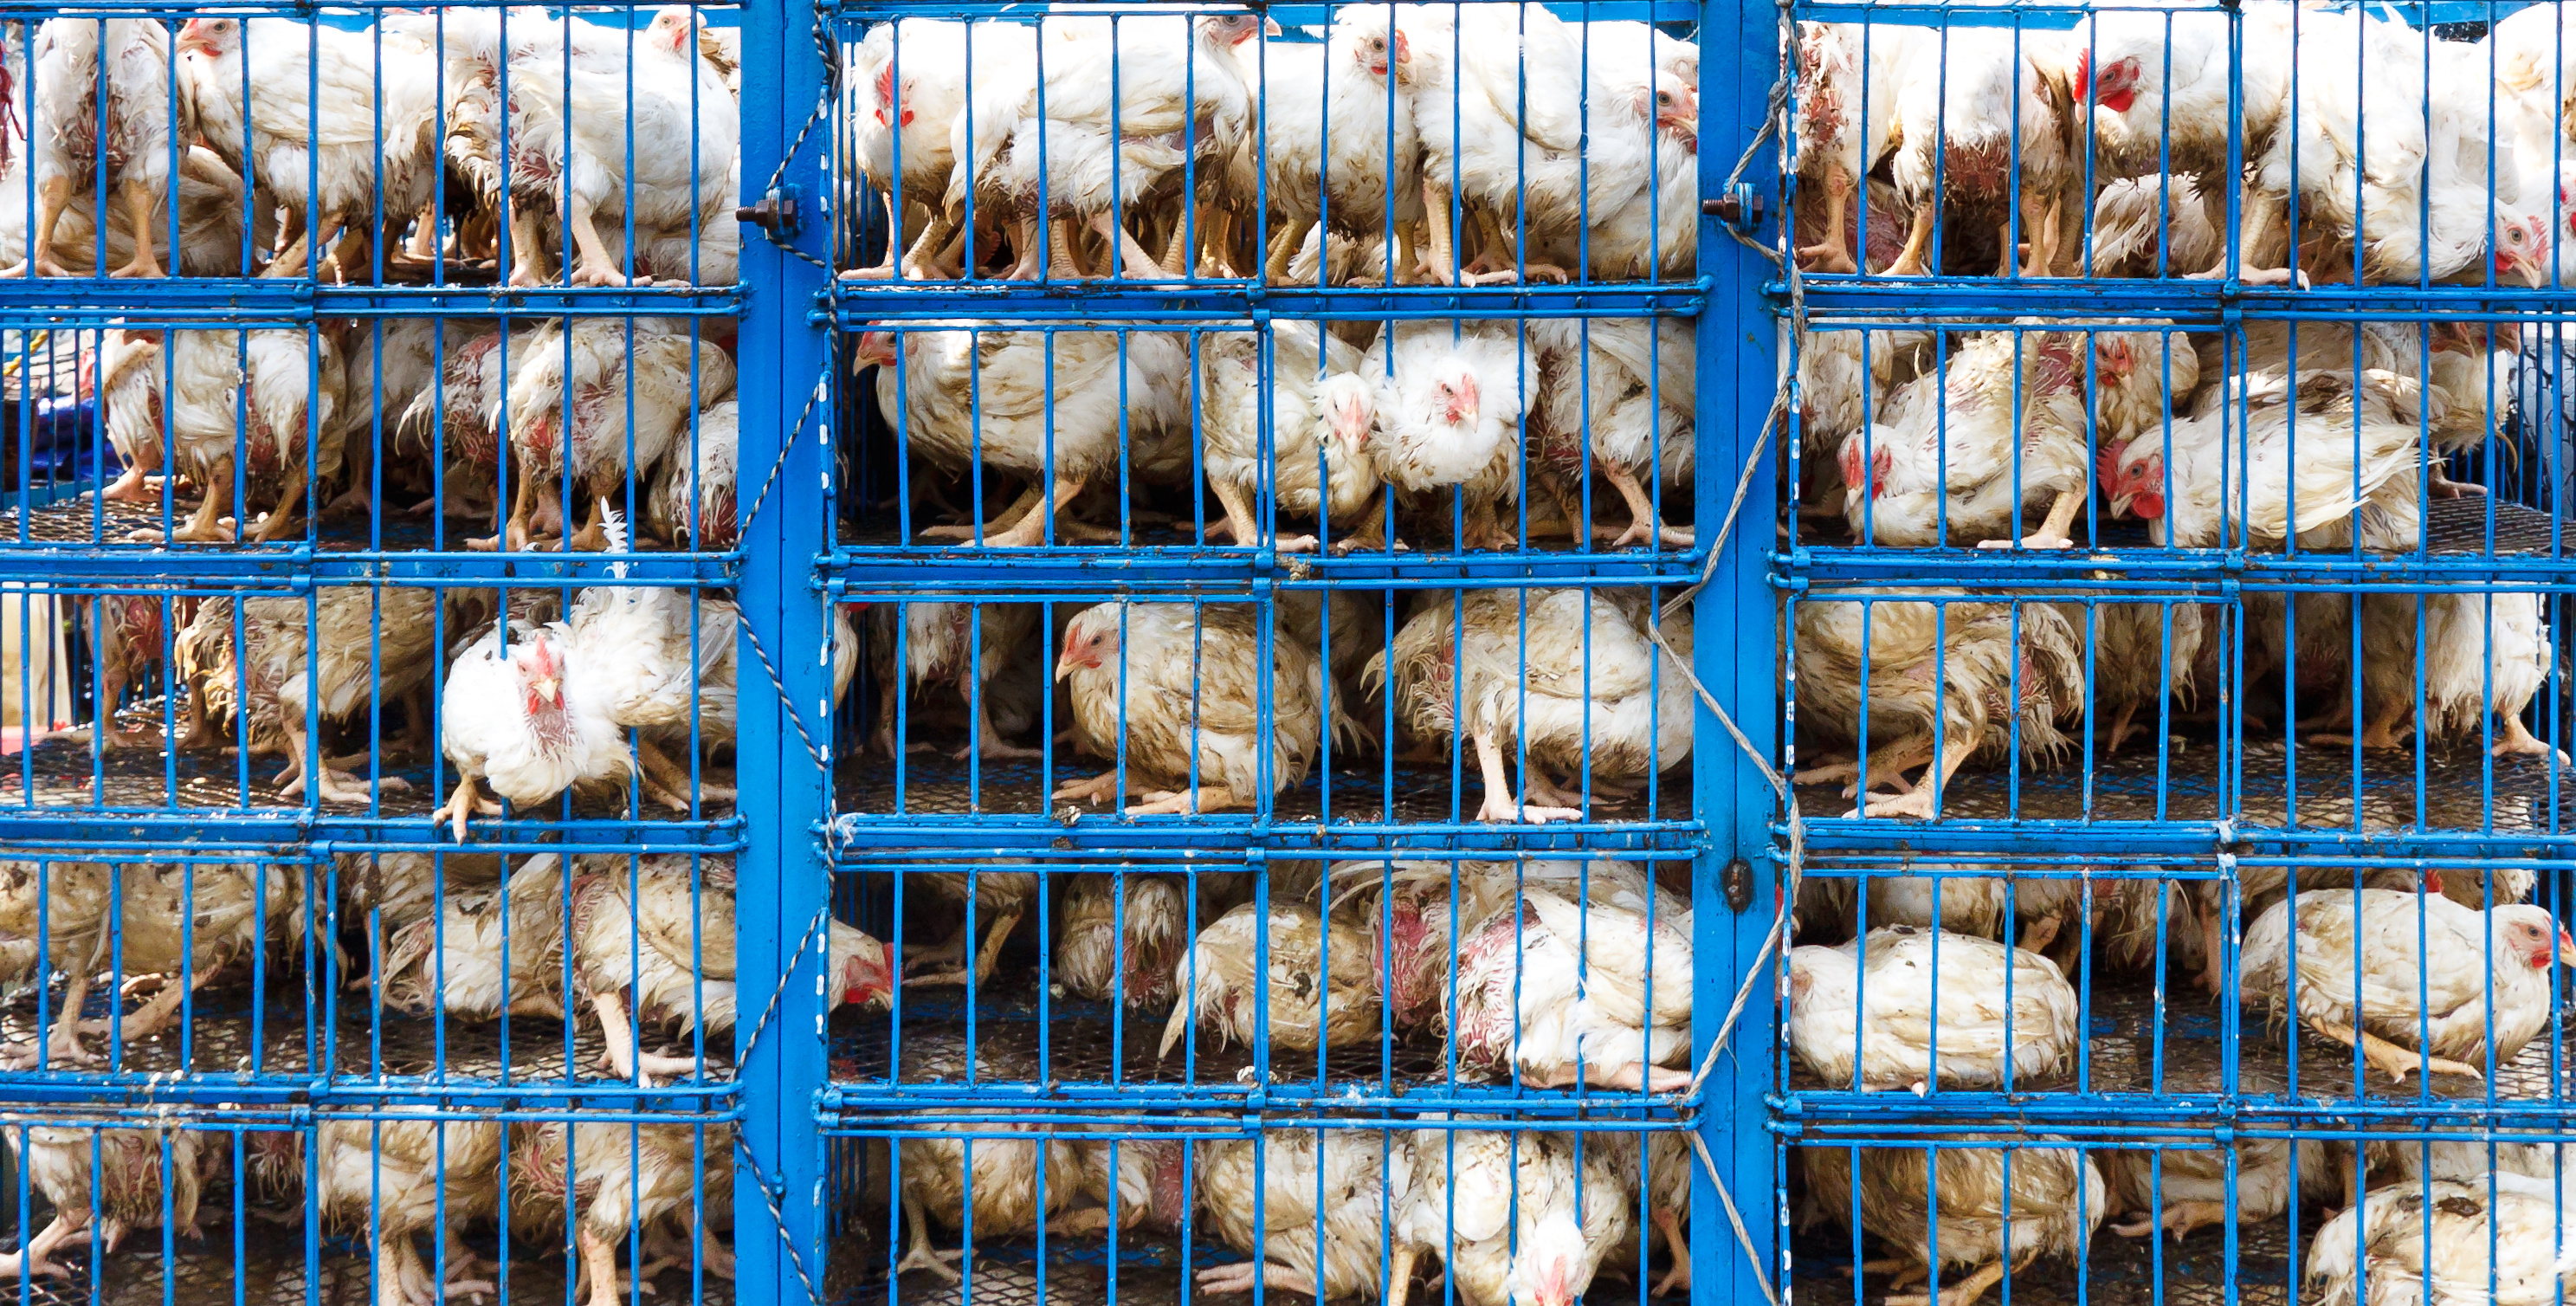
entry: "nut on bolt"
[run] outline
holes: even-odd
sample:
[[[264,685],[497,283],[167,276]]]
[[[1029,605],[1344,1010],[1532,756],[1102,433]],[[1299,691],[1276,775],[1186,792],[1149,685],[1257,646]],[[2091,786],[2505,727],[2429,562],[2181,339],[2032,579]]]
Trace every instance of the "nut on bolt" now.
[[[1703,201],[1703,213],[1716,217],[1730,226],[1749,233],[1762,223],[1766,209],[1763,196],[1747,183],[1737,183],[1727,194]]]

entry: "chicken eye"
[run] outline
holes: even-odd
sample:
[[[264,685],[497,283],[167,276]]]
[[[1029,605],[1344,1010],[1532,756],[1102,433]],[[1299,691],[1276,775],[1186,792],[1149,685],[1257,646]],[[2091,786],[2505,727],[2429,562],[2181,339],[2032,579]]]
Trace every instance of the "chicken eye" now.
[[[1656,102],[1660,105],[1668,106],[1672,102],[1669,92],[1661,92],[1659,91],[1656,96]]]

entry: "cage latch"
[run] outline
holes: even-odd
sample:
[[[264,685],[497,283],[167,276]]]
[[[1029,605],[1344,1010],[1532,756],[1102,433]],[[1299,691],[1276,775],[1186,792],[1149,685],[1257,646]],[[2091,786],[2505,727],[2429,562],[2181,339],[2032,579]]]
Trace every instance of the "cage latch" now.
[[[772,190],[757,204],[737,208],[736,217],[739,222],[762,227],[773,235],[793,235],[800,227],[796,187],[784,186]]]
[[[1738,182],[1726,194],[1703,201],[1703,212],[1742,232],[1750,234],[1760,226],[1765,215],[1765,199],[1748,183]]]

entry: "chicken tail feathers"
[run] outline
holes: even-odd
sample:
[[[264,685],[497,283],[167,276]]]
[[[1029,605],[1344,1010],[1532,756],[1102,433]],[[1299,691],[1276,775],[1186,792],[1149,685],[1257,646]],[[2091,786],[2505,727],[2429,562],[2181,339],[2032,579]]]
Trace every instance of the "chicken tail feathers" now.
[[[1191,1005],[1185,998],[1174,1000],[1171,1013],[1164,1030],[1158,1053],[1158,1060],[1167,1059],[1174,1049],[1181,1041],[1187,1026]]]

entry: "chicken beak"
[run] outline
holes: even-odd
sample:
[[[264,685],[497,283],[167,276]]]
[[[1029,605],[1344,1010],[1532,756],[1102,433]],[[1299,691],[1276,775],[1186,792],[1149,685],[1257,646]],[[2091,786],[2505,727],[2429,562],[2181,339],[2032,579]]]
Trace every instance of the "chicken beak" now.
[[[2135,496],[2130,493],[2123,493],[2114,497],[2111,504],[2111,512],[2114,517],[2124,517],[2128,515],[2133,504]]]
[[[2563,929],[2559,932],[2557,955],[2558,962],[2576,967],[2576,939],[2572,939],[2567,931]]]
[[[2520,266],[2523,278],[2530,288],[2538,289],[2545,287],[2549,279],[2548,271],[2539,257],[2528,257],[2521,260]]]
[[[535,681],[531,686],[540,700],[551,703],[558,701],[560,685],[559,678],[548,676]]]
[[[1063,682],[1076,668],[1078,664],[1070,653],[1060,657],[1055,669],[1054,680],[1058,683]]]

